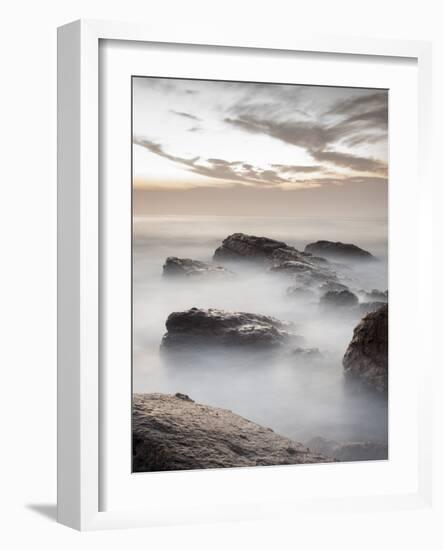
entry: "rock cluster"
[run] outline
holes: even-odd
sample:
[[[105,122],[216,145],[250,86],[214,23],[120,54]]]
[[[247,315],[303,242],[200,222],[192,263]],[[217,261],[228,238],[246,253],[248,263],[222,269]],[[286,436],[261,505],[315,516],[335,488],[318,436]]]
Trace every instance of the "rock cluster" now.
[[[182,470],[314,463],[331,462],[332,459],[311,451],[301,444],[275,433],[270,429],[261,426],[227,410],[196,403],[185,394],[170,395],[160,394],[135,394],[133,400],[133,471],[138,472]]]
[[[346,374],[359,377],[367,384],[382,392],[386,391],[388,387],[388,304],[383,304],[375,311],[367,314],[354,329],[353,337],[347,349],[343,359],[343,365]]]

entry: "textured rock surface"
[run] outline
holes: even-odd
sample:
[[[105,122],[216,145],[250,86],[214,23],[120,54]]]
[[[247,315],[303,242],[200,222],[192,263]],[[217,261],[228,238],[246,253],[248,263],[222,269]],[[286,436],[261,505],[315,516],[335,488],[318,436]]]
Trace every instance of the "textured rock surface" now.
[[[353,307],[358,305],[358,300],[357,296],[348,290],[344,290],[334,291],[332,290],[327,292],[321,297],[320,302],[320,306],[328,308],[346,308]]]
[[[367,442],[353,442],[341,443],[320,437],[314,437],[305,444],[310,450],[340,461],[353,461],[376,460],[384,460],[388,459],[388,446],[384,443],[365,441]]]
[[[328,258],[351,259],[374,259],[374,257],[367,251],[353,244],[352,244],[322,240],[308,244],[305,248],[305,252]]]
[[[332,460],[310,450],[302,445],[224,409],[212,407],[196,403],[187,396],[182,394],[171,395],[159,394],[135,394],[133,401],[133,468],[134,472],[177,470],[294,464],[329,462]]]
[[[204,309],[192,308],[185,311],[171,313],[166,322],[167,333],[163,336],[162,345],[163,349],[180,349],[184,347],[201,347],[209,345],[226,346],[237,346],[242,347],[253,346],[257,348],[273,348],[288,344],[300,342],[300,338],[295,334],[293,324],[281,321],[268,316],[243,312],[233,312],[215,309]]]
[[[270,270],[275,273],[282,273],[290,276],[296,279],[300,284],[308,286],[314,286],[322,284],[327,281],[336,281],[336,274],[330,270],[307,262],[295,261],[284,261],[274,265]]]
[[[223,267],[196,260],[186,258],[168,257],[163,267],[163,275],[175,277],[178,276],[190,277],[227,276],[234,275],[230,271]]]
[[[330,291],[336,291],[349,290],[348,286],[344,284],[334,281],[328,281],[324,283],[318,289],[321,295],[323,295]]]
[[[301,252],[283,242],[264,237],[260,237],[238,233],[234,233],[223,240],[222,245],[215,250],[214,256],[214,260],[222,261],[226,260],[230,261],[245,260],[268,263],[278,262],[291,259],[301,261],[305,258]]]
[[[354,330],[353,337],[348,347],[343,359],[343,364],[346,374],[360,377],[365,382],[380,391],[386,391],[388,386],[388,305],[384,304],[375,311],[366,315],[360,322]]]

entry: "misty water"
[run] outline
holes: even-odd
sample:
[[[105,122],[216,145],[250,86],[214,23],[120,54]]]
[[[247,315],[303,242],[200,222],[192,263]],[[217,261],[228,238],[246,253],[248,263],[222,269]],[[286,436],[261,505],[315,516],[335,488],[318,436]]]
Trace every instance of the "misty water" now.
[[[286,277],[242,264],[231,267],[238,275],[231,279],[167,279],[162,276],[162,267],[167,256],[211,261],[214,251],[229,234],[239,232],[278,239],[302,250],[307,243],[322,239],[354,243],[375,255],[380,261],[342,266],[339,271],[342,281],[354,290],[387,289],[387,219],[248,218],[238,217],[168,216],[134,217],[133,264],[133,390],[138,393],[185,393],[197,402],[225,408],[295,440],[306,443],[311,437],[319,436],[340,441],[368,441],[387,442],[387,398],[365,387],[357,381],[349,381],[343,376],[342,358],[359,319],[349,315],[326,313],[315,303],[301,303],[287,295],[286,290],[291,283]],[[311,361],[292,356],[252,352],[212,351],[190,358],[183,354],[171,360],[159,352],[167,316],[174,311],[182,311],[192,307],[211,308],[266,314],[295,323],[299,334],[304,338],[303,347],[318,347],[324,356],[321,360]]]

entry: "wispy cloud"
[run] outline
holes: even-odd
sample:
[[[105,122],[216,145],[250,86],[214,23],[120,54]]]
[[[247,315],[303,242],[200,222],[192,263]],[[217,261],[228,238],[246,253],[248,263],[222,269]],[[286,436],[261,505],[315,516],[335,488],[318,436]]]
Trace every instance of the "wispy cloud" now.
[[[182,117],[196,121],[200,121],[200,118],[192,114],[185,112],[173,110],[171,108],[170,112],[178,116]]]
[[[279,164],[266,169],[254,166],[246,161],[229,161],[219,158],[211,158],[203,159],[200,157],[186,158],[168,153],[161,144],[157,143],[145,138],[134,137],[134,144],[144,147],[152,153],[169,160],[174,163],[185,167],[189,172],[223,181],[227,183],[238,183],[248,185],[273,186],[276,185],[293,186],[302,185],[306,187],[311,185],[308,180],[299,180],[295,177],[286,177],[285,174],[295,175],[305,173],[322,170],[321,168],[300,166],[286,165]]]
[[[366,143],[376,143],[386,138],[388,118],[387,94],[383,92],[340,101],[316,120],[301,120],[295,116],[299,111],[290,110],[284,119],[277,115],[278,106],[262,104],[258,110],[256,105],[247,105],[243,101],[229,110],[237,115],[223,118],[226,123],[248,133],[263,134],[288,144],[303,148],[318,162],[323,162],[356,171],[387,174],[387,165],[384,161],[372,158],[367,158],[348,152],[341,152],[336,149],[337,145],[354,146]]]

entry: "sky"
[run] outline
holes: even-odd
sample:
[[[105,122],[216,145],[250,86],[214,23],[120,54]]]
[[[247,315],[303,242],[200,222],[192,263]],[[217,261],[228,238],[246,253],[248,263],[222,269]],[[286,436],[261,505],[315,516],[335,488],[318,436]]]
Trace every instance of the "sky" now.
[[[388,91],[381,90],[315,86],[133,77],[133,167],[134,209],[136,214],[296,215],[329,216],[387,216],[388,138]]]

